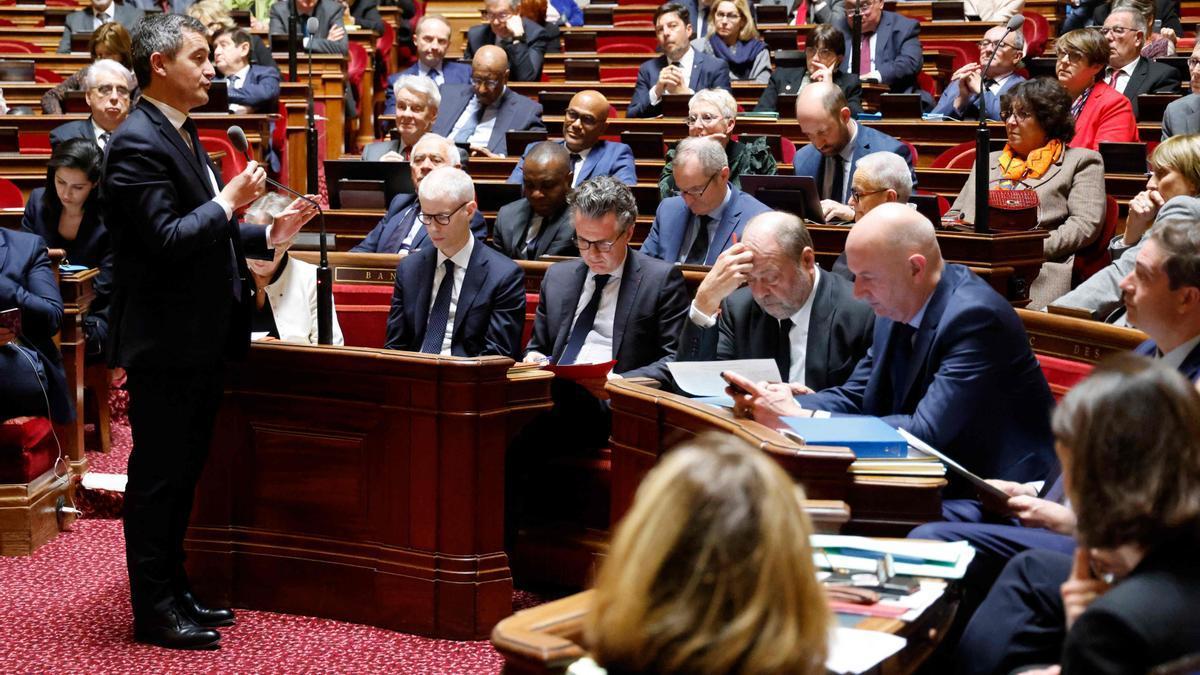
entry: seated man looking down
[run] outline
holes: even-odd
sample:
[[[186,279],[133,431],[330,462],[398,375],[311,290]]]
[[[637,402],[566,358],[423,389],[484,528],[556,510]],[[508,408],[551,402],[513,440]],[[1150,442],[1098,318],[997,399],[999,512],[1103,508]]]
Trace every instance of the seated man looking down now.
[[[508,58],[503,50],[493,45],[485,45],[476,52],[472,64],[472,79],[470,85],[446,85],[442,87],[442,101],[432,132],[445,136],[455,143],[468,145],[472,155],[502,157],[508,154],[506,133],[511,130],[531,130],[544,131],[541,105],[508,88]]]
[[[364,240],[352,248],[350,252],[383,253],[399,253],[404,254],[428,245],[429,239],[427,229],[417,217],[420,206],[415,194],[400,193],[393,198],[385,215]],[[412,152],[410,170],[414,188],[419,189],[420,184],[434,169],[445,166],[461,168],[460,156],[455,146],[442,136],[427,132],[415,145]],[[482,241],[487,237],[486,223],[477,209],[470,220],[470,228],[475,237]]]
[[[136,80],[132,72],[115,60],[103,59],[95,62],[87,68],[84,78],[85,91],[84,98],[92,112],[87,120],[74,120],[55,127],[50,133],[50,142],[52,149],[68,139],[81,138],[91,140],[103,151],[116,128],[128,117],[131,106],[131,92],[136,89]]]
[[[436,84],[427,77],[405,75],[398,78],[392,86],[395,129],[399,139],[373,142],[364,147],[362,157],[363,161],[410,161],[412,150],[420,138],[431,130],[441,103],[441,93]]]
[[[523,177],[524,195],[520,200],[503,206],[497,214],[493,236],[495,247],[513,259],[534,260],[544,255],[566,256],[573,257],[579,255],[573,239],[575,234],[567,201],[571,183],[570,158],[567,149],[557,143],[547,141],[535,145],[527,156],[526,170]]]
[[[844,35],[847,55],[853,53],[852,30],[848,19],[856,13],[862,13],[862,41],[868,49],[860,49],[860,65],[857,73],[862,80],[880,82],[889,86],[891,93],[920,93],[924,99],[929,96],[917,85],[917,76],[921,71],[923,61],[919,22],[896,12],[884,10],[884,0],[844,0],[846,16],[836,18],[834,24]]]
[[[679,188],[677,195],[660,203],[650,231],[641,249],[642,254],[670,262],[703,265],[713,264],[720,253],[732,245],[735,235],[740,236],[746,222],[754,216],[770,210],[767,206],[730,184],[730,172],[726,152],[716,140],[705,137],[689,137],[679,142],[674,160],[674,177]]]
[[[870,347],[875,318],[869,306],[853,298],[853,285],[841,277],[818,270],[811,236],[801,220],[790,213],[771,211],[754,216],[747,224],[741,240],[722,253],[698,289],[681,337],[680,360],[722,360],[768,358],[777,361],[783,381],[798,385],[798,391],[806,387],[818,390],[843,384]]]
[[[778,415],[806,415],[812,410],[879,416],[893,427],[903,428],[942,451],[977,474],[1021,482],[1044,479],[1054,460],[1048,413],[1054,402],[1023,327],[1011,305],[965,266],[944,263],[932,224],[916,211],[902,204],[883,204],[870,212],[852,228],[846,240],[847,266],[856,275],[855,296],[868,302],[877,316],[871,348],[844,385],[794,398],[788,385],[761,387],[742,381],[758,394],[735,393],[736,410],[741,415],[767,421]]]
[[[637,183],[634,157],[631,148],[624,143],[602,139],[608,128],[610,105],[604,94],[594,90],[585,90],[573,95],[564,116],[563,141],[559,142],[570,154],[572,177],[572,188],[597,175],[610,175],[631,186]],[[523,156],[506,182],[513,183],[522,183],[525,160]],[[526,155],[537,144],[530,144],[525,151]]]
[[[902,156],[912,171],[912,159],[907,145],[883,133],[854,121],[842,91],[831,83],[821,82],[806,87],[797,97],[796,118],[809,143],[797,152],[794,159],[794,175],[811,176],[815,180],[825,220],[849,220],[852,214],[845,205],[858,160],[864,156],[876,152],[889,152]],[[913,172],[913,184],[917,183]]]
[[[518,357],[525,315],[524,273],[515,263],[472,237],[468,224],[477,209],[473,181],[462,169],[442,167],[433,171],[419,189],[420,211],[416,217],[427,227],[432,245],[403,258],[397,268],[395,286],[387,327],[386,348],[435,354],[471,357],[487,355]]]
[[[231,111],[239,114],[254,113],[274,115],[278,112],[278,100],[280,92],[280,72],[271,66],[253,65],[249,61],[251,46],[251,34],[243,28],[221,28],[213,38],[215,68],[226,83]]]
[[[894,202],[907,203],[912,194],[912,175],[908,166],[902,157],[888,152],[876,152],[865,156],[858,163],[851,185],[847,208],[852,210],[853,221],[857,222],[873,209],[881,204]],[[846,254],[844,250],[832,264],[831,272],[853,282],[855,277],[846,266]],[[846,214],[840,211],[835,215],[842,216]]]
[[[468,30],[463,59],[470,59],[484,46],[499,46],[507,55],[509,80],[516,82],[535,82],[541,79],[544,56],[550,45],[550,34],[536,22],[522,16],[519,11],[519,3],[514,0],[484,0],[486,22],[472,27]]]
[[[655,32],[662,55],[641,64],[627,114],[630,118],[653,117],[663,114],[660,105],[665,94],[690,94],[703,89],[716,88],[731,89],[729,68],[726,62],[714,56],[699,52],[692,47],[693,30],[691,26],[688,7],[675,2],[669,2],[660,6],[654,14]]]

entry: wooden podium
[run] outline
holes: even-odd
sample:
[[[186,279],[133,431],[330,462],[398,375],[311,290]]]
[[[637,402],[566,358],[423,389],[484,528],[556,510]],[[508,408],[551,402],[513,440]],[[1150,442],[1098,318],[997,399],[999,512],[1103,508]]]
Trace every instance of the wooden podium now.
[[[510,370],[512,360],[499,357],[468,359],[370,349],[317,347],[261,343],[253,346],[247,361],[228,365],[225,391],[209,460],[200,484],[187,541],[189,573],[199,596],[216,605],[325,617],[440,638],[484,639],[499,620],[511,614],[512,579],[503,545],[504,457],[509,438],[533,415],[548,408],[551,374],[535,370]]]

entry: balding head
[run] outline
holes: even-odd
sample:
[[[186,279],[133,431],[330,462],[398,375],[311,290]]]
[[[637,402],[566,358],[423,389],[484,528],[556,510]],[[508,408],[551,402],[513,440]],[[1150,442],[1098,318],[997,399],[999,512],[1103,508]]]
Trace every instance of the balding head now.
[[[797,96],[796,117],[802,131],[815,148],[825,156],[831,156],[837,154],[849,143],[854,125],[845,95],[839,87],[827,82],[817,82],[804,87]]]
[[[497,100],[503,93],[508,78],[509,66],[508,56],[503,49],[495,45],[485,45],[476,52],[472,61],[472,83],[475,94],[482,105],[489,106]]]
[[[899,155],[887,152],[876,152],[863,156],[858,162],[851,183],[850,205],[854,208],[855,221],[859,221],[873,209],[882,204],[892,202],[906,203],[912,194],[912,178],[907,162]]]
[[[412,148],[410,159],[411,176],[415,187],[419,186],[425,177],[436,168],[447,166],[461,168],[460,156],[457,148],[451,141],[440,135],[432,133],[424,133]]]
[[[845,246],[847,267],[856,275],[854,286],[855,296],[869,304],[878,316],[900,322],[907,322],[923,307],[940,280],[943,263],[933,224],[915,210],[903,204],[891,203],[881,205],[869,212],[850,231]]]
[[[594,90],[584,90],[573,96],[566,111],[564,123],[564,141],[569,152],[577,153],[594,146],[607,129],[610,104],[604,95]]]
[[[778,319],[790,318],[803,307],[811,292],[814,284],[816,262],[811,236],[801,220],[791,213],[772,211],[757,215],[748,222],[743,232],[742,242],[753,254],[753,269],[746,274],[748,286],[757,304],[768,314]]]

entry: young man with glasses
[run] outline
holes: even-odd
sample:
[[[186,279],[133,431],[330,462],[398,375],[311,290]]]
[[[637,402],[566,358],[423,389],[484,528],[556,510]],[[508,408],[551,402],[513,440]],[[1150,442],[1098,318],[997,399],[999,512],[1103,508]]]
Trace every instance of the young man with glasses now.
[[[564,116],[563,140],[558,142],[565,147],[570,156],[573,188],[596,175],[610,175],[631,186],[637,183],[634,157],[631,148],[622,142],[604,140],[602,136],[607,132],[610,103],[603,94],[594,90],[585,90],[576,94],[570,101]],[[508,183],[520,183],[524,181],[524,155],[508,179]],[[531,143],[525,150],[525,156],[537,143]]]
[[[751,218],[770,209],[753,197],[730,185],[730,170],[725,151],[716,140],[705,137],[690,137],[679,142],[674,159],[674,177],[677,187],[676,195],[661,202],[656,212],[654,222],[641,250],[643,254],[672,263],[712,265],[720,253],[731,246]]]
[[[127,117],[131,108],[131,93],[136,87],[136,80],[132,72],[116,61],[105,59],[92,63],[85,75],[85,99],[91,111],[91,116],[87,119],[67,122],[53,129],[50,134],[51,148],[66,140],[74,138],[83,138],[92,140],[104,151],[112,134]]]
[[[525,313],[524,273],[516,264],[502,254],[477,241],[470,231],[469,222],[478,209],[472,179],[459,168],[442,167],[432,171],[419,188],[419,211],[416,217],[425,227],[432,245],[405,256],[397,267],[393,298],[388,320],[385,348],[464,357],[491,355],[518,357]]]
[[[464,59],[471,59],[484,45],[497,45],[507,53],[510,79],[516,82],[537,81],[541,79],[543,60],[550,41],[550,35],[535,22],[520,15],[515,0],[485,0],[484,23],[473,27],[468,31]]]
[[[956,119],[975,120],[979,114],[981,90],[985,115],[990,120],[999,120],[1001,95],[1014,85],[1026,79],[1014,72],[1023,56],[1025,44],[1022,32],[1015,31],[1005,36],[1006,30],[1004,26],[995,26],[988,30],[979,44],[980,56],[977,63],[968,64],[957,70],[934,108],[933,113]],[[982,70],[991,60],[991,64],[986,73]]]
[[[627,117],[654,117],[660,115],[663,96],[667,94],[690,94],[701,89],[716,88],[731,89],[730,73],[726,62],[714,56],[697,51],[692,46],[693,29],[689,22],[691,10],[677,2],[667,2],[655,11],[655,34],[663,54],[640,65]]]
[[[1144,58],[1140,54],[1145,43],[1149,28],[1141,14],[1130,8],[1121,7],[1108,14],[1101,31],[1109,43],[1108,67],[1102,77],[1109,86],[1126,96],[1131,102],[1135,117],[1138,112],[1138,95],[1148,93],[1175,93],[1179,91],[1180,81],[1176,68]]]
[[[504,50],[494,45],[483,45],[472,58],[472,81],[470,85],[445,85],[442,89],[442,101],[432,131],[470,149],[473,156],[503,157],[508,154],[507,131],[528,130],[544,131],[541,105],[507,88],[508,74],[508,58]]]

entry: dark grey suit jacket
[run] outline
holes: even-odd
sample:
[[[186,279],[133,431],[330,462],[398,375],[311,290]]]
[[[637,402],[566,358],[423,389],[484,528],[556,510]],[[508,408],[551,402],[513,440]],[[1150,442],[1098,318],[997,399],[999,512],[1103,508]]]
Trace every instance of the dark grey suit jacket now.
[[[58,49],[58,53],[69,53],[71,49],[71,42],[73,33],[93,33],[95,15],[91,7],[87,7],[66,15],[64,22],[64,28]],[[122,25],[131,33],[144,16],[144,11],[133,6],[113,2],[107,11],[113,14],[113,19]]]
[[[362,160],[367,161],[379,161],[383,155],[389,152],[401,152],[401,148],[402,144],[400,140],[375,141],[365,146],[362,153]]]
[[[317,53],[349,54],[349,41],[347,36],[335,42],[327,38],[333,25],[342,25],[344,9],[336,0],[319,0],[312,15],[318,19],[318,27],[315,34],[309,42],[309,51]],[[270,7],[270,34],[287,36],[288,32],[289,3],[285,0],[279,0]],[[303,34],[304,26],[302,22],[298,28],[298,34]]]
[[[1162,140],[1177,135],[1200,133],[1200,94],[1191,94],[1168,104],[1164,112],[1162,127]]]
[[[1137,98],[1140,94],[1157,93],[1178,93],[1180,84],[1179,72],[1171,66],[1141,57],[1130,78],[1123,94],[1131,101],[1135,117],[1138,113],[1138,102]]]
[[[868,305],[853,298],[852,284],[834,274],[822,273],[814,296],[806,348],[804,385],[816,390],[842,385],[871,346],[873,336],[874,314]],[[684,326],[678,360],[726,360],[774,357],[791,349],[789,345],[779,343],[779,321],[764,311],[754,300],[748,287],[742,287],[721,302],[721,313],[716,326],[705,329],[687,320]]]
[[[500,45],[507,54],[509,62],[509,79],[514,82],[539,81],[542,74],[544,55],[548,50],[551,37],[542,26],[526,18],[523,23],[525,33],[520,41],[505,42]],[[464,50],[463,61],[470,61],[481,46],[497,44],[497,36],[489,24],[481,24],[469,28],[467,36],[467,44]]]
[[[566,208],[550,223],[543,223],[537,238],[533,255],[526,255],[525,239],[527,230],[534,214],[527,198],[500,207],[493,230],[493,240],[496,247],[514,260],[535,259],[547,255],[574,257],[579,255],[578,250],[573,241],[574,231],[570,209]]]

